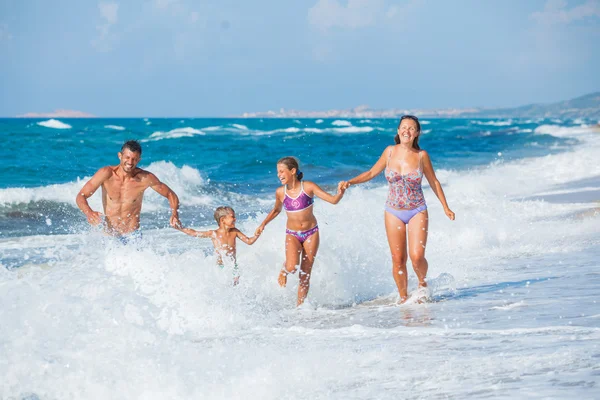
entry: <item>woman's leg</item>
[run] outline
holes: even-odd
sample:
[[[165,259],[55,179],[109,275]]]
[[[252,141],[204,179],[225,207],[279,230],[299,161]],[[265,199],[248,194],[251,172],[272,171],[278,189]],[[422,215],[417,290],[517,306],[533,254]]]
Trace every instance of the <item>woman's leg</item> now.
[[[319,232],[317,231],[309,237],[306,240],[303,244],[303,250],[301,263],[299,277],[299,281],[297,305],[298,306],[302,304],[306,298],[309,290],[311,273],[314,262],[318,251],[320,240]]]
[[[406,239],[406,226],[403,221],[388,212],[385,212],[385,222],[386,232],[391,253],[392,261],[392,269],[393,277],[399,292],[401,302],[406,301],[408,297],[407,288],[407,273],[406,264],[407,260]]]
[[[299,258],[302,251],[302,245],[299,240],[294,236],[286,233],[285,246],[286,260],[282,269],[279,274],[278,278],[278,282],[281,287],[285,287],[287,282],[287,273],[295,273],[296,269],[299,264]]]
[[[411,218],[408,224],[408,240],[409,254],[413,268],[419,280],[419,287],[427,287],[426,276],[428,269],[428,263],[425,257],[425,251],[428,234],[428,213],[426,209]]]

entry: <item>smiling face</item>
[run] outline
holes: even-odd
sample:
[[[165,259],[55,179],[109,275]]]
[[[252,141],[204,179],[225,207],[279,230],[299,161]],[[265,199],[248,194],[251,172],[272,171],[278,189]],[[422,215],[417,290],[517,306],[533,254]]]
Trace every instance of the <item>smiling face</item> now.
[[[402,120],[397,132],[400,139],[400,143],[405,144],[409,144],[413,142],[417,138],[419,134],[419,128],[416,122],[410,118],[406,118]]]
[[[235,213],[236,212],[231,212],[221,218],[220,223],[227,228],[231,228],[235,227],[236,218]]]
[[[120,160],[120,166],[126,173],[130,173],[134,171],[137,165],[141,159],[141,154],[137,152],[132,151],[126,147],[123,151],[118,153],[118,156]]]
[[[281,164],[277,164],[277,174],[278,178],[283,185],[287,185],[295,183],[294,182],[294,178],[297,172],[296,168],[292,168],[291,171],[285,164],[279,163]]]

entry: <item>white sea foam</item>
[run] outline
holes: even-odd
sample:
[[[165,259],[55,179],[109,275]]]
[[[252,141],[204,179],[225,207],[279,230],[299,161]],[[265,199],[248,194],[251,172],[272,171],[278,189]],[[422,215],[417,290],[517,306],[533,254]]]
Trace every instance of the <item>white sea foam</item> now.
[[[314,122],[317,124],[323,123],[325,121],[322,119],[318,119]]]
[[[201,130],[189,127],[183,128],[178,128],[171,130],[167,132],[159,131],[152,133],[148,139],[141,140],[141,142],[153,141],[167,139],[172,139],[186,137],[192,137],[198,135],[205,135],[205,133]]]
[[[343,126],[347,127],[352,126],[352,123],[350,121],[342,120],[336,120],[331,123],[331,124],[335,126]]]
[[[598,129],[584,125],[576,127],[566,127],[555,125],[542,125],[534,129],[534,134],[546,134],[558,137],[577,137],[582,135],[586,135],[596,134],[600,132]]]
[[[478,120],[470,121],[470,123],[475,125],[494,126],[509,126],[513,124],[512,120],[510,118],[509,120],[493,121],[480,121]]]
[[[246,130],[244,131],[248,130],[248,127],[244,125],[238,124],[232,124],[232,126],[240,130]]]
[[[105,125],[104,127],[108,129],[116,130],[121,131],[125,130],[126,128],[121,126],[115,125]]]
[[[198,192],[205,182],[199,171],[186,165],[180,168],[169,162],[159,161],[142,168],[154,173],[161,181],[165,183],[181,196],[185,196],[187,204],[194,205],[210,204],[215,200]],[[30,202],[49,201],[74,205],[76,196],[89,177],[85,177],[72,182],[33,188],[10,188],[0,189],[0,205],[21,204],[26,204]],[[143,211],[151,211],[168,208],[168,204],[164,198],[153,191],[149,189],[146,193]],[[99,191],[89,199],[90,206],[97,210],[102,210],[101,195]]]
[[[58,129],[68,129],[72,128],[71,125],[67,124],[55,119],[49,119],[49,120],[38,122],[37,125],[38,125],[49,128]]]

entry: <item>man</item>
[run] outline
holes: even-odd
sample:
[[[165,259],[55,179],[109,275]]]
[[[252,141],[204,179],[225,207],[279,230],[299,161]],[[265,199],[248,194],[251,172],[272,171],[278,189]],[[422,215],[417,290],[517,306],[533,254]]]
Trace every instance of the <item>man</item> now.
[[[104,229],[108,234],[122,238],[138,235],[140,224],[140,214],[144,192],[149,187],[168,199],[172,213],[170,219],[170,225],[174,227],[181,227],[178,214],[179,200],[176,194],[153,174],[136,167],[141,158],[142,150],[140,144],[136,141],[132,140],[124,143],[118,155],[120,162],[118,166],[107,166],[100,169],[93,176],[83,187],[77,196],[76,201],[78,206],[86,216],[89,223],[93,225],[105,224]],[[92,210],[88,203],[87,199],[94,194],[98,187],[102,187],[102,199],[104,211],[104,219],[102,213]]]

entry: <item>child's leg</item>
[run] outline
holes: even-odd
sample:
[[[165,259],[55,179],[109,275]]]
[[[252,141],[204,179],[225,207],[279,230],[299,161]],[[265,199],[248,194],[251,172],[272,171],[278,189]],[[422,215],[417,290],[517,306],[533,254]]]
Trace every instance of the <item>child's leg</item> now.
[[[419,287],[427,287],[426,276],[428,269],[428,263],[425,257],[425,251],[428,234],[428,212],[425,210],[414,216],[408,223],[408,240],[409,254],[413,268],[419,280]]]
[[[297,306],[302,304],[307,296],[310,285],[310,279],[313,265],[318,251],[320,240],[319,232],[317,231],[308,238],[303,244],[303,249],[301,265],[300,269]]]
[[[282,269],[279,273],[278,282],[280,286],[285,287],[287,282],[287,274],[295,272],[299,263],[299,259],[302,249],[302,245],[298,239],[292,235],[286,234],[285,244],[286,260]]]
[[[391,213],[385,212],[385,224],[387,237],[392,259],[392,269],[393,277],[398,289],[401,303],[402,302],[406,301],[408,297],[407,287],[408,281],[406,264],[407,260],[406,239],[406,224]]]

